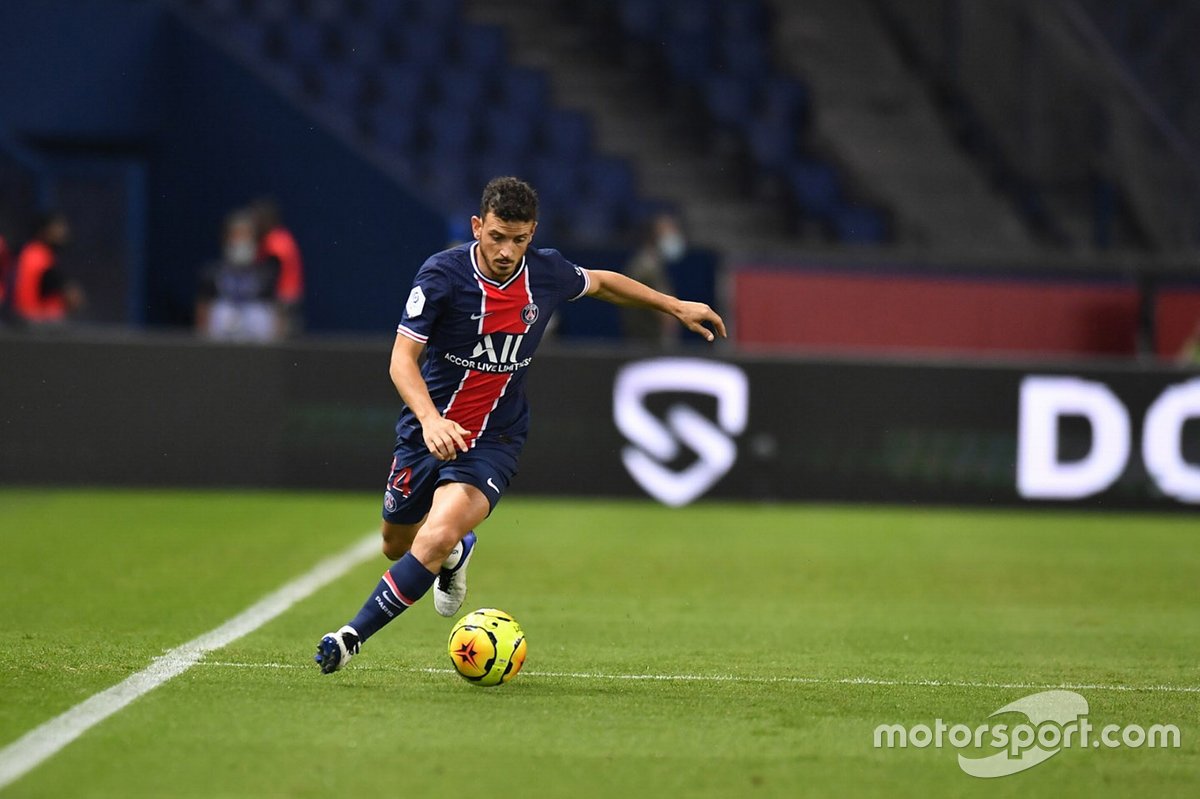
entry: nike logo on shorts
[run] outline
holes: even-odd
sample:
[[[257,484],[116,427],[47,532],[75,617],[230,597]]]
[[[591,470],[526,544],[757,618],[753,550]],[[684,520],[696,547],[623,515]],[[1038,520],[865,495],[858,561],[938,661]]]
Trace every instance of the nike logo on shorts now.
[[[488,486],[492,488],[497,494],[501,493],[500,488],[493,482],[493,478],[489,477],[486,482]]]

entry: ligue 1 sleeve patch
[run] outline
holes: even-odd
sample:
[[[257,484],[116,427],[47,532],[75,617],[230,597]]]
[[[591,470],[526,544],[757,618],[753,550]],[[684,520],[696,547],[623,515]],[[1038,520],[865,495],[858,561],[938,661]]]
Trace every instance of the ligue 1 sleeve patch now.
[[[412,290],[406,304],[406,313],[409,318],[414,318],[418,317],[422,314],[425,304],[426,299],[422,289],[419,285],[415,285]]]

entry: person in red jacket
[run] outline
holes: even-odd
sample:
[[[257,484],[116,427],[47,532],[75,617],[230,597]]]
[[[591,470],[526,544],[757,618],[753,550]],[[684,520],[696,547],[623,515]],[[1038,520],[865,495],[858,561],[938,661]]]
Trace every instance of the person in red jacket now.
[[[82,290],[65,276],[58,264],[58,252],[70,242],[71,231],[66,216],[59,212],[50,212],[39,218],[30,241],[25,245],[17,259],[12,285],[11,311],[17,320],[30,325],[39,325],[61,323],[73,312],[82,307],[84,300]]]
[[[301,304],[304,292],[303,266],[300,250],[292,234],[283,224],[279,210],[275,202],[267,197],[254,202],[251,207],[259,237],[258,261],[276,261],[278,278],[275,287],[275,299],[279,304],[287,332],[297,332],[301,326]]]

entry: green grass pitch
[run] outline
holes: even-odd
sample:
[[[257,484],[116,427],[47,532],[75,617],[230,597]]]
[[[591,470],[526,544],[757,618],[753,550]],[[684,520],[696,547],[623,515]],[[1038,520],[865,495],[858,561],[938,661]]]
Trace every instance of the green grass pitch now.
[[[638,502],[512,498],[481,528],[467,608],[496,605],[516,615],[531,644],[525,670],[507,687],[478,689],[450,674],[444,644],[453,620],[438,617],[427,599],[374,638],[346,671],[322,677],[310,660],[315,641],[353,614],[386,565],[380,555],[108,718],[3,791],[0,797],[152,797],[505,796],[587,797],[1004,796],[1200,796],[1200,529],[1195,516],[703,503],[677,511]],[[0,747],[149,664],[154,657],[211,629],[377,527],[377,495],[267,493],[3,490],[0,501]],[[1067,750],[1024,773],[985,781],[962,773],[952,748],[875,749],[872,732],[879,724],[984,723],[995,709],[1049,685],[1080,685],[1094,724],[1177,724],[1181,748]]]

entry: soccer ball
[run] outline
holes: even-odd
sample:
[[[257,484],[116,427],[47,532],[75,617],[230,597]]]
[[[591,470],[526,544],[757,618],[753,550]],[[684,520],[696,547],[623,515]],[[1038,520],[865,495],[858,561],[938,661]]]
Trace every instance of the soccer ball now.
[[[527,649],[526,639],[520,626],[512,616],[500,610],[485,607],[467,614],[454,625],[448,641],[448,654],[458,674],[470,683],[479,686],[493,686],[506,683],[516,676],[525,661]]]

